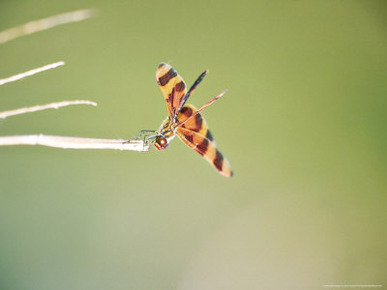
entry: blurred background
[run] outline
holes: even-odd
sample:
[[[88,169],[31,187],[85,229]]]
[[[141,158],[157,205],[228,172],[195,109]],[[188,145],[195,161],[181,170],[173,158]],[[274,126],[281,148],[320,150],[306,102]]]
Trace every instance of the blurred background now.
[[[67,62],[65,66],[0,87],[0,111],[63,100],[88,99],[98,103],[98,107],[75,106],[12,117],[0,121],[1,135],[43,134],[103,138],[129,138],[142,129],[157,129],[167,113],[165,102],[155,80],[155,70],[160,62],[170,62],[190,86],[204,69],[211,70],[189,101],[199,107],[224,89],[228,93],[203,113],[220,149],[230,162],[235,174],[227,180],[176,138],[164,152],[125,152],[106,150],[67,150],[34,146],[0,147],[0,289],[320,289],[326,285],[387,285],[386,180],[387,6],[385,1],[173,1],[2,0],[0,4],[0,31],[34,20],[79,9],[96,8],[99,16],[16,39],[0,45],[0,79],[60,60]]]

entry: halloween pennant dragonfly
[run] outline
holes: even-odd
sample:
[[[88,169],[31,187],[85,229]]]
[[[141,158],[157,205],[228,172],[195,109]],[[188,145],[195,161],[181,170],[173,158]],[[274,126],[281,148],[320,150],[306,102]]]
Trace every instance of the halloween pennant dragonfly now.
[[[167,104],[168,116],[161,125],[158,131],[148,130],[143,130],[138,133],[135,138],[143,138],[143,140],[154,145],[159,151],[167,148],[170,141],[177,135],[182,142],[198,153],[216,169],[221,174],[226,177],[231,177],[233,174],[230,164],[223,156],[221,152],[217,149],[213,136],[209,130],[206,122],[200,112],[224,95],[225,91],[213,98],[199,109],[190,104],[185,104],[187,100],[192,94],[208,72],[207,70],[201,74],[188,91],[184,81],[170,65],[165,63],[161,63],[156,70],[156,79]]]

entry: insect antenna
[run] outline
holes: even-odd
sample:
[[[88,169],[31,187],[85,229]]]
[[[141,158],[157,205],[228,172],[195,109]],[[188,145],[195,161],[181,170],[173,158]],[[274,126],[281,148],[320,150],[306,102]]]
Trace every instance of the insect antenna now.
[[[188,121],[204,110],[206,108],[212,104],[217,100],[223,96],[227,91],[225,90],[218,95],[212,99],[204,105],[199,109],[192,115],[183,122],[178,125],[177,127],[180,127]]]

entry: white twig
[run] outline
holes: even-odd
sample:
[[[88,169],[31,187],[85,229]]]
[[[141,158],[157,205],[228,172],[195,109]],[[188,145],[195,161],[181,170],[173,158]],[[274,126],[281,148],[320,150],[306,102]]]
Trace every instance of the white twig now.
[[[42,134],[38,135],[30,135],[8,136],[0,136],[0,146],[27,145],[37,145],[60,148],[69,149],[112,149],[121,150],[144,151],[148,151],[150,146],[146,144],[141,140],[125,140],[85,138],[59,136],[45,135]]]
[[[28,113],[44,110],[49,109],[59,109],[57,108],[73,105],[77,105],[84,104],[88,105],[97,106],[97,103],[91,101],[85,100],[75,100],[71,101],[64,101],[51,103],[43,105],[38,105],[30,107],[26,107],[13,110],[6,111],[0,112],[0,119],[4,119],[7,117]]]
[[[66,13],[56,15],[38,20],[32,21],[22,25],[5,30],[0,33],[0,44],[5,43],[19,37],[31,34],[52,28],[56,26],[65,24],[75,22],[81,21],[89,18],[95,15],[96,11],[93,9],[86,9],[82,10],[78,10]]]
[[[65,64],[66,63],[62,61],[58,61],[60,62],[53,63],[37,68],[18,74],[12,76],[4,79],[0,79],[0,85],[3,85],[7,83],[16,81],[29,76],[48,70],[61,66]]]

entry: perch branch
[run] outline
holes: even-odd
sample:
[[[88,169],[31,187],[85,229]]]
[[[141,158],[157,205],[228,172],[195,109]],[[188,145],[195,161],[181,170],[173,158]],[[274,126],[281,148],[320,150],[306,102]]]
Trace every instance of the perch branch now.
[[[86,9],[82,10],[78,10],[66,13],[60,14],[45,18],[29,22],[25,24],[5,30],[0,33],[0,44],[5,43],[19,37],[31,34],[52,28],[56,26],[65,24],[84,20],[93,17],[97,12],[93,9]]]
[[[60,62],[53,63],[37,68],[18,74],[12,76],[4,79],[0,79],[0,85],[3,85],[7,83],[16,81],[35,74],[48,70],[61,66],[65,64],[66,63],[62,61],[58,61]]]
[[[90,105],[97,106],[97,103],[91,101],[85,100],[75,100],[73,101],[64,101],[51,103],[43,105],[38,105],[30,107],[26,107],[13,110],[6,111],[0,112],[0,119],[4,119],[11,116],[39,111],[49,109],[58,109],[58,108],[72,105],[76,105],[85,104]]]
[[[30,135],[8,136],[0,136],[0,146],[27,145],[37,145],[60,148],[69,149],[112,149],[121,150],[144,151],[148,151],[150,146],[146,144],[141,140],[125,140],[86,138],[59,136],[45,135],[42,134],[38,135]]]

